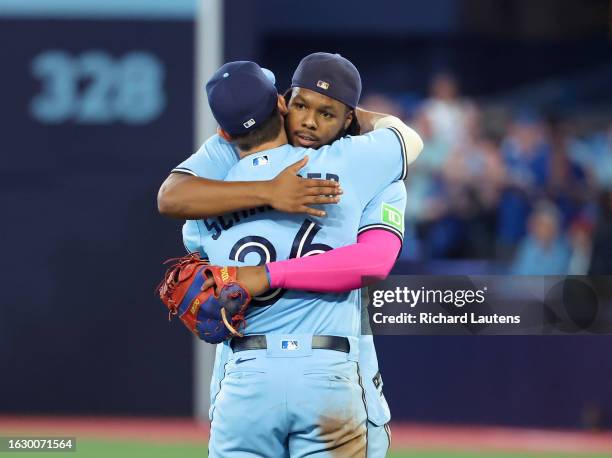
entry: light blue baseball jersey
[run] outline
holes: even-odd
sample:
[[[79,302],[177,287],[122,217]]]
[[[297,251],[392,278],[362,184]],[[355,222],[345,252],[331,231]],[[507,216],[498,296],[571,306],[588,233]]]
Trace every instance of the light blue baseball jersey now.
[[[229,265],[255,265],[273,261],[316,254],[355,242],[363,211],[373,197],[395,180],[403,178],[406,171],[406,161],[401,139],[393,129],[382,129],[363,136],[346,137],[317,150],[298,148],[288,145],[247,156],[232,167],[225,179],[229,181],[265,180],[272,179],[286,167],[308,154],[311,160],[301,172],[304,177],[340,180],[345,192],[339,204],[327,207],[328,216],[322,219],[279,213],[268,207],[239,212],[197,221],[199,244],[214,264]],[[247,334],[286,333],[307,333],[352,336],[360,336],[361,322],[359,291],[337,294],[328,294],[274,290],[255,300],[247,315]],[[189,171],[202,177],[201,169],[208,165],[203,158],[226,151],[227,144],[216,136],[207,142],[205,155],[197,153],[177,167],[176,171]],[[387,213],[391,228],[399,232],[404,225],[389,205],[380,211]]]
[[[359,339],[359,365],[367,403],[368,429],[367,455],[373,458],[384,457],[390,442],[386,425],[390,419],[390,411],[382,390],[383,383],[378,368],[378,363],[372,335],[362,327],[362,335]],[[362,214],[358,232],[362,233],[371,229],[381,229],[391,231],[403,239],[403,215],[406,204],[406,190],[403,182],[396,181],[377,194],[367,205]],[[174,170],[210,179],[224,179],[232,166],[238,162],[239,156],[231,144],[217,136],[213,136],[188,160]],[[210,388],[211,404],[211,420],[216,398],[220,388],[220,381],[224,378],[226,364],[232,352],[227,344],[217,345],[215,361]],[[188,220],[183,227],[183,238],[186,249],[191,252],[198,251],[206,258],[206,254],[200,244],[200,229],[197,221]],[[369,326],[367,309],[362,302],[362,326]],[[367,307],[367,294],[364,288],[362,297]],[[389,207],[397,211],[399,218],[394,217],[394,211],[389,212]],[[375,157],[374,150],[371,157]]]

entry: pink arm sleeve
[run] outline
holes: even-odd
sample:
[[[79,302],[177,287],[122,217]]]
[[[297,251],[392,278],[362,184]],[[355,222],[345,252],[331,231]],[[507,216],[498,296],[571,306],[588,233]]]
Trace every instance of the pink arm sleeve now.
[[[358,236],[357,243],[330,251],[319,255],[268,263],[266,266],[269,276],[271,288],[282,288],[326,292],[343,292],[359,288],[363,286],[364,277],[372,277],[378,279],[384,279],[388,275],[396,260],[401,247],[401,242],[397,235],[381,229],[372,229]]]

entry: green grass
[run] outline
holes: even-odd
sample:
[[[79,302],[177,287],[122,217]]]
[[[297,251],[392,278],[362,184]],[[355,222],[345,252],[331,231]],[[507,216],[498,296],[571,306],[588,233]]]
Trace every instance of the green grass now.
[[[77,440],[77,448],[75,452],[10,452],[1,454],[1,458],[9,457],[34,458],[131,458],[205,458],[207,454],[206,445],[154,444],[136,441],[100,440],[84,440]],[[411,451],[401,451],[397,450],[389,453],[386,458],[609,458],[609,455],[599,454],[570,454],[530,453],[469,452],[417,450]]]
[[[205,445],[190,444],[188,445],[174,444],[154,444],[135,441],[101,440],[77,439],[77,446],[75,451],[69,452],[10,452],[0,454],[2,458],[9,457],[34,458],[58,458],[62,457],[71,458],[156,458],[169,457],[192,458],[205,458],[207,455],[207,449]]]

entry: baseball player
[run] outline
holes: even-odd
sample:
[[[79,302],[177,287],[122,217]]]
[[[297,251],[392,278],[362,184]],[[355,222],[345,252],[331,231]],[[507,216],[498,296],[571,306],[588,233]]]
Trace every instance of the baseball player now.
[[[306,146],[319,146],[312,143],[318,140],[323,143],[337,135],[338,130],[326,133],[323,128],[317,128],[317,122],[312,119],[304,119],[303,113],[314,112],[321,113],[322,123],[331,115],[320,108],[330,109],[328,97],[347,100],[346,95],[333,89],[342,86],[342,71],[337,71],[345,61],[338,56],[318,53],[304,59],[296,73],[293,86],[299,89],[293,89],[287,125],[292,119],[294,126],[304,125],[308,128],[307,135],[297,129],[288,131],[298,134],[294,136],[295,143],[302,143]],[[382,382],[378,373],[376,357],[371,336],[361,336],[361,351],[359,360],[366,390],[368,405],[368,456],[384,456],[389,444],[387,435],[383,427],[389,419],[388,408],[381,392]],[[403,212],[405,193],[403,184],[396,183],[380,193],[368,205],[364,212],[361,223],[362,235],[361,248],[365,248],[368,241],[366,231],[371,235],[382,229],[401,234],[403,217],[394,219],[390,217],[394,205]],[[205,176],[212,170],[221,170],[229,158],[234,158],[230,145],[217,139],[225,150],[218,155],[220,160],[215,160],[216,149],[204,148],[193,157],[199,157],[200,169],[196,175]],[[282,282],[285,287],[327,291],[325,283],[319,279],[298,275],[299,269],[291,269],[291,263],[301,264],[304,260],[293,260],[283,267],[282,272],[287,271]],[[224,376],[224,363],[229,352],[226,346],[219,346],[211,390],[213,401],[219,387],[218,381]],[[198,225],[194,222],[187,222],[184,232],[186,245],[192,250],[198,246],[191,229]],[[331,90],[315,85],[322,73],[324,68],[333,76],[325,79],[333,81]],[[344,287],[358,287],[363,273],[356,272],[353,282],[346,283]],[[301,84],[314,90],[299,88],[300,77],[305,82]],[[305,74],[315,68],[315,75],[310,74],[308,79]],[[324,102],[317,105],[317,97]],[[369,259],[375,262],[375,253]],[[188,170],[194,174],[195,166]],[[292,111],[298,115],[292,118]],[[375,244],[379,251],[381,244]],[[298,282],[292,282],[292,275]],[[397,250],[392,255],[394,261]],[[327,59],[323,66],[322,59]],[[360,259],[368,259],[367,255]],[[321,256],[319,262],[326,256]],[[219,178],[214,176],[208,178]]]
[[[268,255],[276,251],[273,247],[268,241],[260,239],[262,238],[257,239],[253,236],[247,236],[248,240],[242,240],[246,245],[244,249],[242,246],[234,246],[235,250],[230,250],[230,257],[227,261],[234,260],[240,260],[240,256],[245,254],[249,252],[249,249],[253,248],[252,252],[266,253]],[[229,233],[235,228],[248,226],[250,224],[249,220],[243,223],[237,224],[233,227],[227,227],[227,229],[222,226],[227,226],[228,221],[219,220],[219,222],[216,226],[214,222],[204,222],[208,227],[208,231],[211,238],[221,240],[224,235]],[[303,248],[305,246],[309,246],[311,238],[310,236],[315,232],[316,224],[308,221],[307,226],[304,226],[305,222],[300,227],[305,229],[299,237],[306,237],[296,242],[298,247]],[[259,166],[264,166],[268,165],[272,162],[266,154],[265,156],[259,156],[253,159],[255,165],[252,167]],[[275,300],[279,300],[278,303],[271,307],[276,309],[276,312],[278,312],[278,308],[277,306],[282,300],[277,299],[276,296],[280,297],[282,293],[276,292],[267,296],[266,300],[270,301]],[[213,262],[218,263],[223,257],[222,253],[219,253],[215,256],[211,255],[210,250],[207,250],[213,259]],[[395,137],[395,147],[401,149],[401,142],[398,141],[397,137]],[[290,324],[293,320],[285,323],[283,327],[282,323],[280,327],[291,328]],[[270,167],[263,167],[259,170],[267,170],[268,172],[274,168]],[[316,244],[316,250],[321,251],[322,244]],[[251,118],[245,122],[247,124],[251,123],[256,118]],[[279,324],[279,320],[275,318],[275,322],[278,327]],[[237,257],[234,259],[232,259],[232,252]],[[360,177],[363,179],[367,177],[367,172],[365,176]],[[370,176],[371,181],[375,182],[376,178],[372,179]],[[363,188],[367,188],[367,186],[362,186],[361,189],[363,192]],[[213,415],[213,426],[215,422],[214,415]],[[213,244],[213,248],[218,245],[220,244]],[[261,215],[249,215],[254,216],[261,217]],[[386,134],[390,134],[390,131],[387,131]],[[276,171],[277,173],[279,171],[277,166]],[[254,218],[253,221],[255,221],[259,218]],[[328,160],[332,156],[327,156]],[[253,313],[255,316],[260,316],[254,313]],[[359,175],[359,173],[357,172],[354,174]],[[232,224],[237,223],[235,220]],[[294,345],[293,341],[290,345]],[[236,353],[236,349],[234,349],[234,353]],[[372,147],[372,144],[367,145]],[[234,166],[233,170],[237,169]],[[291,253],[285,253],[285,257],[287,254]],[[335,156],[334,159],[338,159]],[[281,162],[276,160],[275,162]],[[239,163],[237,167],[241,165]],[[224,234],[224,230],[227,231]],[[298,235],[301,233],[298,231]],[[270,316],[268,314],[264,316]],[[391,133],[392,135],[396,134]],[[227,253],[224,255],[227,256]],[[223,125],[223,123],[219,122]],[[297,253],[298,255],[301,253]],[[274,313],[277,315],[278,313]],[[271,338],[270,336],[267,337]],[[232,178],[228,177],[230,179]]]

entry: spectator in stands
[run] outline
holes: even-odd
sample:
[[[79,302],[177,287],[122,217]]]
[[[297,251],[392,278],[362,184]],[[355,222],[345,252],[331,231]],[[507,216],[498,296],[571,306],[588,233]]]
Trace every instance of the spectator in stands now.
[[[550,120],[549,127],[551,146],[551,151],[549,172],[546,181],[546,197],[555,203],[562,215],[562,224],[565,229],[580,215],[588,201],[593,199],[594,194],[583,168],[571,158],[568,151],[571,140],[570,132],[571,126],[567,121]]]
[[[406,217],[413,220],[416,224],[417,237],[423,242],[422,251],[427,258],[444,258],[461,256],[456,250],[461,247],[465,229],[462,221],[458,219],[452,210],[455,205],[450,192],[443,173],[452,145],[445,136],[435,135],[431,119],[424,110],[420,110],[412,120],[415,130],[423,136],[425,147],[424,152],[412,166],[406,181],[408,198],[407,202]]]
[[[454,76],[449,73],[439,73],[432,78],[430,89],[430,97],[425,103],[423,109],[425,115],[431,124],[433,135],[442,139],[453,146],[464,141],[467,129],[467,125],[473,113],[473,104],[470,102],[460,97],[458,83]]]
[[[521,242],[515,258],[511,266],[510,272],[515,275],[563,275],[568,273],[570,254],[570,248],[561,231],[561,215],[554,205],[548,201],[540,201],[535,207],[529,218],[528,225],[528,234]]]
[[[478,127],[469,136],[467,140],[452,151],[444,167],[444,179],[446,183],[449,202],[457,204],[451,209],[459,218],[465,227],[463,239],[459,241],[464,247],[465,257],[490,258],[494,257],[496,219],[497,209],[505,176],[505,172],[498,141],[493,135],[482,135]]]
[[[569,238],[571,246],[571,255],[568,268],[568,274],[573,275],[585,275],[588,273],[592,252],[592,241],[591,241],[593,226],[591,221],[585,217],[579,217],[573,221],[569,229]]]
[[[506,170],[505,184],[498,211],[498,241],[501,257],[506,258],[511,255],[515,245],[524,235],[526,231],[526,221],[530,211],[530,203],[543,196],[550,170],[551,147],[540,119],[531,113],[522,113],[515,117],[509,127],[507,135],[502,143],[502,154]]]
[[[612,274],[612,190],[608,189],[601,193],[599,200],[599,212],[593,240],[592,256],[589,270],[589,274],[596,275],[608,275]]]
[[[595,186],[599,189],[612,189],[612,123],[610,123],[607,129],[583,140],[574,140],[569,147],[571,157],[584,168],[591,177]]]
[[[446,197],[442,187],[442,170],[450,151],[450,145],[441,137],[434,137],[430,119],[420,110],[409,123],[421,136],[424,142],[424,150],[417,161],[412,164],[406,180],[407,196],[406,218],[417,224],[424,224],[437,219],[446,211]]]

